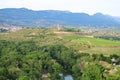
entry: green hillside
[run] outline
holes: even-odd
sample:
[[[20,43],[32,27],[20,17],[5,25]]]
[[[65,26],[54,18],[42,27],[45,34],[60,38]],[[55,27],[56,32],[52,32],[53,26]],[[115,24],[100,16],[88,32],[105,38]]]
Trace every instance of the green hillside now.
[[[92,54],[104,54],[105,55],[116,54],[120,55],[120,41],[107,40],[98,38],[96,38],[88,36],[87,37],[85,36],[77,36],[73,35],[75,36],[64,36],[63,39],[68,40],[72,40],[70,41],[75,43],[75,44],[71,46],[74,46],[78,49],[80,49],[80,51],[85,52]],[[83,48],[86,46],[87,46],[87,48]],[[83,46],[83,47],[80,46],[84,45]],[[81,49],[82,48],[84,49]]]
[[[90,44],[94,46],[120,46],[120,41],[104,40],[106,39],[95,38],[90,36],[85,36],[87,37],[83,36],[64,36],[63,39],[76,41],[77,42],[85,42]]]

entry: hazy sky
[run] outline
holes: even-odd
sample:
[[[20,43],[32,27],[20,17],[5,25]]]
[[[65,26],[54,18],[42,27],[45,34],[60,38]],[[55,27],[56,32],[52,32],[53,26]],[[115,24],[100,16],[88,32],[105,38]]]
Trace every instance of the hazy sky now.
[[[0,8],[19,8],[24,7],[29,9],[38,10],[50,10],[48,9],[53,10],[66,10],[74,12],[84,12],[89,14],[93,14],[99,12],[103,13],[104,14],[109,14],[113,16],[120,16],[120,0],[0,0]]]

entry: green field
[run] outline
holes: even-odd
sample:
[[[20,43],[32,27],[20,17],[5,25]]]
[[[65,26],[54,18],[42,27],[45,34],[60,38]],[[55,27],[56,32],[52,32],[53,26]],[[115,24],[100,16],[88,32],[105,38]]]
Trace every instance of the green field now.
[[[98,53],[108,55],[112,54],[116,54],[120,55],[120,41],[116,41],[108,40],[97,38],[91,37],[79,36],[73,35],[75,36],[63,36],[63,39],[67,40],[71,40],[71,42],[76,43],[72,46],[75,46],[78,50],[79,48],[81,52],[84,52],[94,54],[100,54]],[[85,46],[89,46],[87,48]],[[83,46],[81,46],[82,44]]]
[[[120,46],[120,41],[104,40],[104,39],[90,37],[80,36],[64,36],[63,39],[69,40],[73,40],[77,42],[86,42],[91,44],[95,46]]]

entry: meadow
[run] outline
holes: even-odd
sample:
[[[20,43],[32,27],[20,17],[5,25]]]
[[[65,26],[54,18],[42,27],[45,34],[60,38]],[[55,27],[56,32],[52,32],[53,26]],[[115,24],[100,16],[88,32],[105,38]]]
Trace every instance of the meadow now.
[[[88,46],[88,48],[82,49],[79,50],[82,52],[84,52],[92,54],[103,54],[107,55],[114,54],[119,54],[120,52],[120,41],[107,40],[98,38],[94,38],[93,36],[81,36],[76,35],[72,36],[63,36],[63,39],[68,40],[72,40],[70,41],[77,43],[74,45],[82,44],[80,45],[86,46],[84,45]],[[78,46],[75,48],[79,48],[78,49],[82,47]]]

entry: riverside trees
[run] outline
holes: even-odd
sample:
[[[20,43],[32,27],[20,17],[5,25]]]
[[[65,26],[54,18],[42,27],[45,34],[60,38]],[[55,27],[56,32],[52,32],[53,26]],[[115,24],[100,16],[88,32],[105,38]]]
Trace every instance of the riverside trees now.
[[[76,80],[81,80],[79,79],[86,80],[100,80],[109,79],[109,76],[105,76],[103,75],[105,70],[105,68],[98,62],[102,60],[110,62],[110,57],[105,58],[105,56],[96,54],[92,55],[85,53],[80,53],[73,49],[69,47],[67,47],[61,44],[49,45],[40,46],[36,45],[37,43],[33,41],[9,41],[1,40],[0,43],[0,80],[31,80],[29,79],[36,80],[41,80],[45,79],[56,80],[61,80],[61,78],[59,75],[59,73],[63,73],[63,74],[67,73],[71,74],[74,78]],[[118,55],[117,59],[119,57]],[[105,78],[106,77],[108,78]]]

